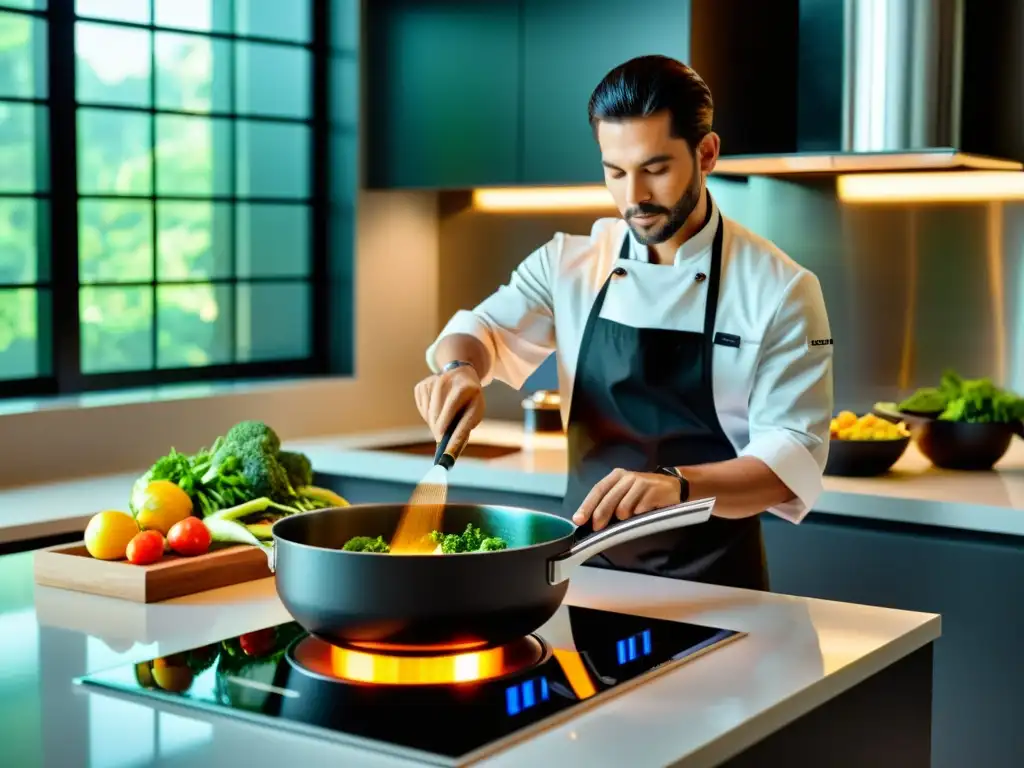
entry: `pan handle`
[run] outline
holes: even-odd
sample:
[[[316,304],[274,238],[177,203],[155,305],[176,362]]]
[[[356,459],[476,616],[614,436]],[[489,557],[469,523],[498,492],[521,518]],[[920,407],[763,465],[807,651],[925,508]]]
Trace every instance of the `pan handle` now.
[[[616,522],[578,542],[566,554],[548,560],[548,581],[553,585],[567,580],[573,570],[592,557],[609,548],[642,537],[669,530],[707,522],[711,515],[716,501],[714,497],[695,500],[638,515],[622,522]]]

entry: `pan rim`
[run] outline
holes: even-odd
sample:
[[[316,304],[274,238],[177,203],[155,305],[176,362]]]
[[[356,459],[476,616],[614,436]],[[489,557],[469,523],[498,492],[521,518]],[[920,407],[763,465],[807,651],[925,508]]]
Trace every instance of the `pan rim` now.
[[[553,519],[572,528],[565,535],[549,540],[520,547],[511,547],[503,550],[434,554],[413,554],[399,555],[402,559],[415,560],[435,560],[440,556],[447,558],[453,557],[496,556],[546,547],[556,542],[568,541],[565,549],[571,548],[574,536],[579,527],[561,516],[552,513],[514,505],[489,504],[465,503],[446,504],[446,508],[491,508],[500,509],[515,513],[522,513],[534,517],[545,517]],[[355,509],[392,508],[406,506],[400,503],[376,502],[372,503],[354,504],[343,507],[331,507],[300,513],[279,519],[272,524],[271,531],[275,546],[279,541],[295,547],[321,552],[326,551],[343,553],[348,556],[380,557],[383,553],[345,550],[333,548],[328,548],[292,540],[279,535],[275,530],[279,524],[291,519],[305,515]]]

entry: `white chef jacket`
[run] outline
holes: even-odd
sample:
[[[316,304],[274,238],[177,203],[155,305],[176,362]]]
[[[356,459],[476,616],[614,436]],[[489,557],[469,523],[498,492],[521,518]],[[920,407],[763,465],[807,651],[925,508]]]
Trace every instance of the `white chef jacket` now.
[[[454,332],[478,337],[491,357],[491,368],[482,381],[485,386],[496,378],[517,390],[553,351],[556,357],[563,424],[567,423],[582,334],[590,311],[604,282],[615,267],[664,270],[666,280],[682,280],[689,289],[658,292],[659,280],[612,279],[600,316],[626,325],[703,332],[707,282],[693,279],[698,272],[709,273],[714,235],[720,216],[723,221],[722,269],[715,332],[739,337],[739,346],[713,345],[713,386],[715,407],[723,430],[739,456],[756,456],[772,469],[797,497],[768,511],[799,523],[820,496],[830,437],[829,424],[833,412],[832,339],[819,279],[772,244],[722,215],[712,197],[712,213],[706,226],[679,248],[672,265],[650,264],[647,246],[639,244],[622,218],[603,218],[596,221],[588,237],[561,232],[523,259],[506,283],[472,310],[458,310],[426,352],[427,364],[435,373],[440,369],[434,357],[438,341]],[[619,259],[624,238],[629,236],[631,261]]]

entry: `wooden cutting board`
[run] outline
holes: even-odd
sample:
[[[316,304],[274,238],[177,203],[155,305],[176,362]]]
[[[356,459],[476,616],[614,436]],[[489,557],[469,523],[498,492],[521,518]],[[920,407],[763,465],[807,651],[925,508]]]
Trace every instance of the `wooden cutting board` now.
[[[167,553],[159,562],[148,565],[135,565],[125,561],[106,561],[93,558],[83,543],[65,544],[37,551],[34,556],[34,576],[37,584],[123,599],[141,603],[154,603],[199,592],[272,576],[265,551],[254,546],[244,545],[223,546],[196,557],[183,557]]]

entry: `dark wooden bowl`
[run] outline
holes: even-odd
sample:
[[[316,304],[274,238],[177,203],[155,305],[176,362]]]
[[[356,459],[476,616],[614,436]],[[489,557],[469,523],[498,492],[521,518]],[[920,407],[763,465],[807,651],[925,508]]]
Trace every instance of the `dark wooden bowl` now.
[[[1015,434],[1020,434],[1021,425],[1006,423],[977,423],[928,420],[913,426],[912,431],[920,451],[938,468],[955,470],[981,471],[990,470],[1006,453]]]
[[[901,437],[893,439],[849,440],[834,438],[830,440],[829,453],[824,474],[834,476],[863,477],[878,476],[887,473],[902,456],[910,442],[910,437]]]
[[[975,471],[989,471],[1006,453],[1014,435],[1024,438],[1024,422],[998,423],[957,422],[940,420],[929,414],[906,411],[895,413],[877,408],[872,411],[880,417],[895,422],[901,420],[907,424],[920,451],[938,468],[954,470]]]

